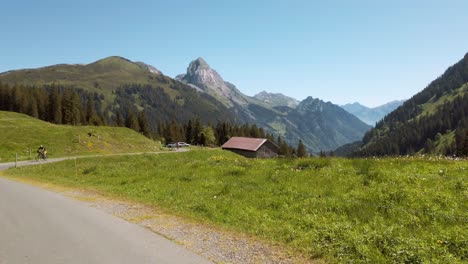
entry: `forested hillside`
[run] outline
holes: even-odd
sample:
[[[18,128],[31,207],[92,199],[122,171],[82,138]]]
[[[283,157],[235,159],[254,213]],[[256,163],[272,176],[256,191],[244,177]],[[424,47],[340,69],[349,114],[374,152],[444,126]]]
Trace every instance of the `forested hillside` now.
[[[280,154],[287,156],[293,155],[296,151],[280,136],[276,136],[253,123],[240,125],[229,121],[231,117],[223,112],[218,112],[222,107],[219,102],[207,95],[199,93],[191,89],[182,96],[178,96],[175,101],[171,100],[167,94],[162,91],[148,86],[134,85],[127,85],[116,91],[116,100],[118,107],[107,107],[103,109],[104,102],[102,96],[80,89],[73,89],[54,85],[37,88],[21,86],[11,86],[0,83],[0,110],[11,111],[27,114],[33,117],[56,124],[75,125],[90,125],[99,126],[104,125],[130,128],[150,138],[167,142],[182,141],[197,145],[221,145],[233,136],[262,137],[277,143],[281,150]],[[199,97],[206,97],[203,101]],[[200,116],[206,117],[201,120]]]
[[[363,137],[363,145],[356,154],[361,155],[396,155],[420,153],[430,153],[444,155],[453,155],[464,156],[468,155],[468,53],[460,62],[447,69],[445,73],[430,84],[425,89],[408,100],[404,104],[388,115]]]

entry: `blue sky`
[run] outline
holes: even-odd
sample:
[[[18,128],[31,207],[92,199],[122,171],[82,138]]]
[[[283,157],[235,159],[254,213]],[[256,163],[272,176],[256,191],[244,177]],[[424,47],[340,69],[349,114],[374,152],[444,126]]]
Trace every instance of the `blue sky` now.
[[[153,1],[64,1],[33,1],[15,0],[2,3],[0,21],[2,29],[0,44],[0,72],[14,69],[38,67],[61,63],[89,63],[108,56],[116,55],[153,65],[171,77],[184,72],[191,60],[201,56],[228,81],[233,83],[244,93],[252,95],[263,90],[282,93],[300,99],[310,96],[339,104],[357,101],[369,106],[375,106],[392,100],[408,98],[424,88],[431,81],[442,74],[445,69],[459,60],[468,52],[468,1],[399,1],[362,1],[358,0],[302,1],[241,1],[189,0]]]

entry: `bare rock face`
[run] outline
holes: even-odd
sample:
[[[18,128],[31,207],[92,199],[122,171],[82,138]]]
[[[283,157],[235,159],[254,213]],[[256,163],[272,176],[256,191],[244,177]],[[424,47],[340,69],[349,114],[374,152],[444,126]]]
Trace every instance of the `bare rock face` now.
[[[199,58],[191,62],[187,70],[187,74],[184,77],[188,82],[196,85],[205,86],[213,88],[221,88],[225,86],[224,81],[220,75],[214,70],[209,66],[203,58]]]
[[[188,84],[189,84],[193,87],[197,87],[201,90],[219,99],[228,106],[232,106],[234,102],[241,105],[247,103],[244,95],[233,85],[229,83],[224,81],[220,74],[215,70],[210,67],[206,61],[202,58],[198,58],[191,62],[187,69],[187,73],[176,76],[176,79]]]
[[[144,68],[146,68],[149,72],[160,75],[163,73],[160,71],[155,67],[151,65],[141,62],[136,62],[136,64]]]

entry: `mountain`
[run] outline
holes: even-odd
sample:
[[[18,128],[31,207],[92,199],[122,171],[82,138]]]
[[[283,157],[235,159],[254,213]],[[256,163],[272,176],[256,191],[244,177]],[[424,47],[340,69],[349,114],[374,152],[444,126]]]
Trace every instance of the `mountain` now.
[[[204,59],[198,58],[190,63],[185,74],[180,74],[175,78],[201,91],[207,93],[218,99],[244,122],[257,124],[270,131],[280,135],[293,146],[301,139],[310,152],[317,152],[321,150],[332,150],[341,145],[359,140],[370,127],[338,106],[331,103],[326,103],[318,99],[310,97],[299,103],[294,99],[278,94],[271,94],[264,92],[254,97],[250,97],[242,93],[232,84],[224,80],[216,70],[212,69]]]
[[[136,63],[118,56],[112,56],[86,65],[72,64],[62,64],[34,69],[28,69],[9,71],[0,74],[0,83],[12,85],[34,86],[39,89],[45,86],[60,88],[70,88],[76,90],[82,90],[88,93],[95,94],[94,98],[95,102],[99,101],[102,106],[97,109],[103,116],[107,116],[109,122],[113,122],[118,113],[123,117],[127,116],[130,111],[136,112],[146,109],[146,113],[153,129],[156,129],[159,123],[172,121],[183,122],[198,116],[202,122],[214,124],[219,121],[242,122],[219,101],[205,93],[199,93],[189,86],[161,74],[156,68],[141,62]],[[81,94],[82,98],[87,97]]]
[[[120,119],[127,119],[143,112],[149,122],[149,126],[152,131],[158,131],[164,123],[167,128],[172,121],[182,124],[197,117],[204,123],[230,122],[234,124],[255,124],[268,132],[281,136],[285,141],[295,147],[301,138],[309,152],[333,150],[340,145],[359,140],[370,127],[336,105],[311,98],[306,99],[294,108],[282,105],[275,105],[241,93],[233,84],[226,81],[201,58],[192,61],[184,74],[177,76],[176,80],[163,75],[158,69],[141,62],[133,62],[121,57],[113,56],[86,65],[72,64],[63,64],[34,69],[15,70],[0,74],[0,98],[5,95],[16,102],[3,102],[8,106],[7,110],[29,113],[44,120],[61,123],[46,115],[51,111],[46,111],[50,100],[60,98],[57,103],[57,111],[75,109],[94,109],[101,123],[118,124]],[[38,95],[37,101],[32,99],[27,105],[23,105],[21,97]],[[67,112],[69,120],[75,120],[72,124],[78,123],[84,118]],[[60,100],[67,105],[60,110]],[[31,87],[36,87],[37,93],[29,91]],[[70,94],[69,88],[76,92]],[[88,117],[86,122],[91,122]]]
[[[444,74],[432,82],[424,89],[389,114],[364,136],[362,145],[356,153],[358,155],[397,155],[419,153],[425,153],[445,155],[468,155],[468,52],[462,60],[447,69]]]
[[[189,64],[186,74],[177,75],[175,79],[190,85],[198,90],[205,92],[216,98],[229,107],[236,105],[245,105],[249,103],[249,98],[241,93],[233,84],[224,81],[218,72],[210,67],[206,61],[202,58],[198,58]]]
[[[395,100],[380,106],[372,108],[367,107],[356,102],[351,104],[341,105],[341,107],[350,113],[356,116],[367,124],[373,126],[379,121],[386,115],[391,112],[398,107],[403,104],[404,100]]]
[[[288,131],[286,138],[297,137],[303,138],[304,143],[315,152],[322,150],[333,150],[340,146],[360,139],[361,135],[371,128],[353,115],[347,112],[337,105],[310,97],[306,97],[294,110],[288,112],[287,116],[286,131]]]
[[[78,87],[93,91],[110,93],[112,90],[129,83],[150,84],[154,78],[163,77],[159,74],[152,73],[146,64],[139,64],[118,56],[112,56],[86,65],[76,64],[61,64],[35,69],[27,69],[10,71],[0,74],[0,80],[4,83],[23,85],[29,86],[33,85],[56,84],[54,85],[73,86]]]
[[[286,107],[294,108],[301,102],[295,99],[284,95],[280,93],[271,93],[264,91],[263,91],[253,96],[255,98],[263,102],[272,106],[288,106]]]

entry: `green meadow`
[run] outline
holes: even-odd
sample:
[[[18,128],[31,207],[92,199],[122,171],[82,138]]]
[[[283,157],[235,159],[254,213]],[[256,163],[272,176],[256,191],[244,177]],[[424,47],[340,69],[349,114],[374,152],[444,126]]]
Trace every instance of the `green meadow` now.
[[[286,246],[292,252],[301,253],[312,259],[320,259],[333,263],[466,263],[468,259],[468,160],[457,161],[431,158],[344,159],[339,158],[277,159],[247,159],[232,153],[219,150],[195,150],[190,152],[135,156],[122,156],[80,159],[71,161],[12,169],[3,173],[8,177],[25,178],[67,186],[88,189],[113,197],[128,199],[163,208],[196,221],[213,224],[229,230],[249,234],[271,242]]]
[[[159,151],[161,148],[161,144],[153,141],[130,129],[120,127],[56,125],[33,118],[26,115],[12,112],[0,111],[0,162],[14,161],[17,153],[19,160],[25,160],[32,159],[37,155],[36,151],[41,144],[46,147],[50,158],[69,156],[96,154],[107,154],[118,153]]]

